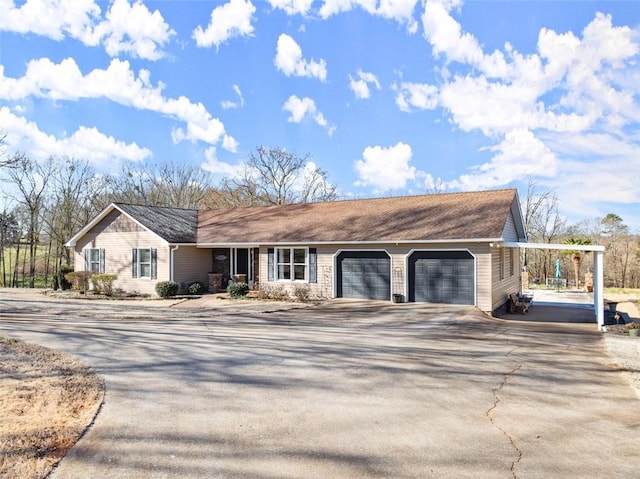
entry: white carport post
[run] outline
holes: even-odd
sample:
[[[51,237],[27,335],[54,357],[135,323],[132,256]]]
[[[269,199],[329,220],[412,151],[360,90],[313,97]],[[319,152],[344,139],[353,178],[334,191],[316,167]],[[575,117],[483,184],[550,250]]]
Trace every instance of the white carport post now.
[[[599,330],[604,331],[604,285],[603,276],[604,251],[595,250],[594,255],[594,309]]]

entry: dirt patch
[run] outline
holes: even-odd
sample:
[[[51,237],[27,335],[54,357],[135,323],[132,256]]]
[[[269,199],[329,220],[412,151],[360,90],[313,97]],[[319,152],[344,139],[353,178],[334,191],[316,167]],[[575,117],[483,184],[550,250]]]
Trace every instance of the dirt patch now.
[[[25,479],[44,478],[78,440],[93,420],[98,411],[104,396],[104,383],[86,364],[70,356],[39,346],[0,338],[0,477],[19,477]]]

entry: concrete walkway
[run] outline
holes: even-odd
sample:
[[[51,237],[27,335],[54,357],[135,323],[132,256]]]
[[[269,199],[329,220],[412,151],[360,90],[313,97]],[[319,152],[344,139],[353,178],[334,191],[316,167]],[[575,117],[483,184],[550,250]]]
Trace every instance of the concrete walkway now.
[[[162,308],[133,304],[31,299],[0,291],[0,334],[41,344],[80,356],[106,378],[106,400],[92,427],[51,476],[58,479],[88,478],[370,478],[508,478],[635,477],[640,469],[637,441],[640,418],[639,401],[617,371],[609,367],[601,336],[590,324],[544,324],[494,320],[473,309],[409,304],[337,301],[317,307],[292,310],[261,308],[246,312],[209,308]]]

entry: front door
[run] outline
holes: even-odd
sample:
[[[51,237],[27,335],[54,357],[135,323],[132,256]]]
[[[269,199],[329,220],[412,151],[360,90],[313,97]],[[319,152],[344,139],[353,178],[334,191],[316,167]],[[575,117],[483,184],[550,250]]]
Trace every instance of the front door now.
[[[241,275],[245,277],[245,282],[248,282],[251,278],[250,279],[249,254],[249,248],[236,248],[235,251],[235,262],[234,275],[240,276]]]

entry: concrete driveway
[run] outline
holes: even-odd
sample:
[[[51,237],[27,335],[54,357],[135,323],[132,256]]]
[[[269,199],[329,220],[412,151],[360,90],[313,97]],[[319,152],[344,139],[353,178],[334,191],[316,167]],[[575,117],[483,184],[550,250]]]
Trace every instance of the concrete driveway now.
[[[59,301],[0,291],[0,334],[69,352],[88,362],[107,380],[106,400],[92,427],[54,472],[52,478],[356,478],[505,478],[636,477],[639,470],[640,404],[631,389],[608,363],[601,336],[592,325],[519,323],[491,319],[471,308],[339,301],[312,308],[275,310],[269,305],[218,308],[158,307],[167,303]]]

